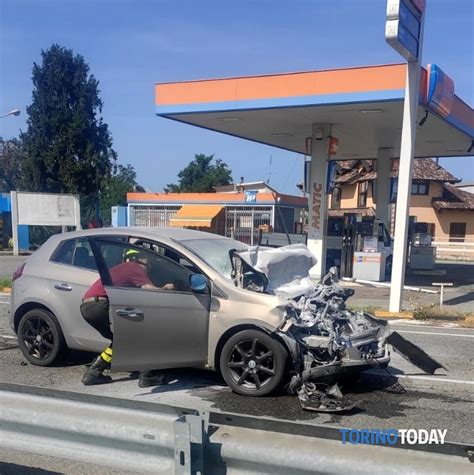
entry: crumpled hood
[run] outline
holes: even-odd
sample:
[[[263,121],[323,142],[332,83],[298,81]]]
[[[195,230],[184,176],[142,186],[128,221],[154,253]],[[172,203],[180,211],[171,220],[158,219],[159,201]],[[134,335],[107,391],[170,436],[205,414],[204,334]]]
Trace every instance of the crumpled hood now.
[[[258,246],[251,247],[245,251],[238,252],[238,256],[248,265],[256,271],[264,274],[268,278],[267,292],[287,298],[292,298],[310,291],[314,288],[315,284],[310,280],[309,273],[310,269],[316,264],[317,259],[304,244],[294,244],[277,248],[273,248]]]

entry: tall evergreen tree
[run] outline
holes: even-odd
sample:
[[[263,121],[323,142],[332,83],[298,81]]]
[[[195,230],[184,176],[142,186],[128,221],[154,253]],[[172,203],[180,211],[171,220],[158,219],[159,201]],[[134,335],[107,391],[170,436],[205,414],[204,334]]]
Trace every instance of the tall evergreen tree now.
[[[19,140],[15,138],[8,140],[4,140],[0,136],[0,192],[7,192],[19,189],[19,185],[21,181],[21,174],[22,164],[24,160],[24,155],[21,149]]]
[[[32,79],[34,87],[32,104],[28,108],[27,132],[21,134],[22,147],[26,157],[22,164],[22,189],[30,191],[51,192],[66,192],[92,196],[97,194],[105,180],[109,178],[116,162],[116,154],[112,147],[111,135],[101,116],[103,103],[99,96],[99,83],[89,71],[89,66],[81,55],[75,55],[72,50],[54,44],[47,50],[41,52],[42,60],[41,64],[34,63]]]

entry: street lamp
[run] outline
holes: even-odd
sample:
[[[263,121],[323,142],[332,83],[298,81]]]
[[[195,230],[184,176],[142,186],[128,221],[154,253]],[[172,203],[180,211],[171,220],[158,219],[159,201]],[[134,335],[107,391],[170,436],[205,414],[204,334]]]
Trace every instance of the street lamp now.
[[[11,115],[18,116],[20,115],[20,110],[18,109],[14,109],[5,114],[0,116],[0,118],[3,118]]]

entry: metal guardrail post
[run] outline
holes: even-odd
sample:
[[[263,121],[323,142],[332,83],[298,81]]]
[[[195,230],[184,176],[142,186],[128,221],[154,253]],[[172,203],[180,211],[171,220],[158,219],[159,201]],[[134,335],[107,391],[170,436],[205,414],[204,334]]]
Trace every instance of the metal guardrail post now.
[[[207,432],[209,416],[207,412],[203,411],[200,415],[184,415],[178,418],[174,424],[174,445],[175,467],[175,475],[202,475],[204,472],[204,447],[207,442],[208,435]]]

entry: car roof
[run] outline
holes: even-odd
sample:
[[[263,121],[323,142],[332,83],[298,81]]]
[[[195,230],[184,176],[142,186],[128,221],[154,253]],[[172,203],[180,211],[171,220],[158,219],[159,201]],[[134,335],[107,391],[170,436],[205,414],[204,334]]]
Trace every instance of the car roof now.
[[[179,228],[147,227],[130,226],[128,227],[119,227],[99,228],[82,230],[63,233],[52,236],[50,239],[55,241],[98,235],[118,236],[129,235],[152,239],[160,239],[182,241],[196,239],[227,239],[223,236],[200,231]]]

